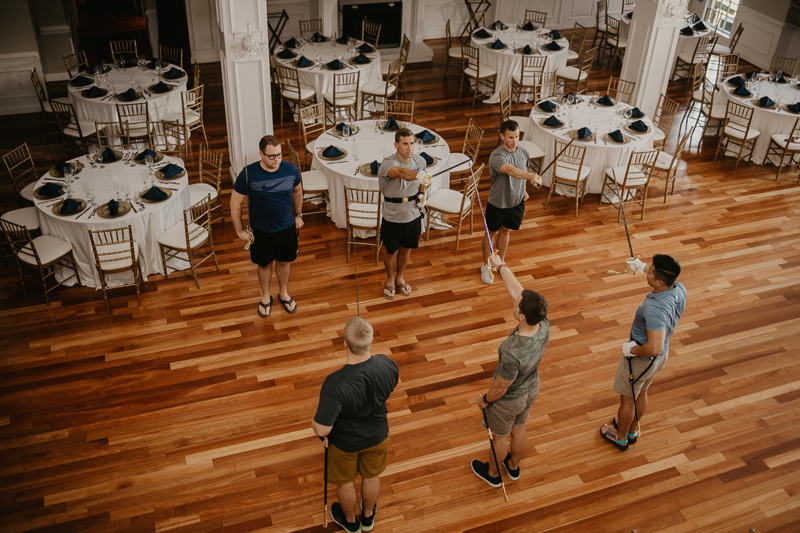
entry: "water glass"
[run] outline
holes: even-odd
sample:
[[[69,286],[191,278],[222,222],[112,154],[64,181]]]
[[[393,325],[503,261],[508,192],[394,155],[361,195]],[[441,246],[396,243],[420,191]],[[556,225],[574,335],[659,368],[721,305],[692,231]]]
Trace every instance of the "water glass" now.
[[[120,193],[120,183],[118,178],[114,177],[113,179],[112,177],[112,184],[115,198],[119,199]]]
[[[351,132],[350,128],[348,125],[344,125],[342,129],[342,135],[346,141],[349,136],[350,136]]]
[[[359,160],[358,153],[358,144],[355,142],[353,142],[352,150],[353,158],[356,162],[357,161]]]
[[[130,196],[131,192],[130,185],[126,183],[121,185],[122,198],[126,201],[130,201]]]
[[[331,33],[331,35],[329,36],[331,47],[335,48],[336,44],[336,40],[335,42],[336,37],[336,33]]]

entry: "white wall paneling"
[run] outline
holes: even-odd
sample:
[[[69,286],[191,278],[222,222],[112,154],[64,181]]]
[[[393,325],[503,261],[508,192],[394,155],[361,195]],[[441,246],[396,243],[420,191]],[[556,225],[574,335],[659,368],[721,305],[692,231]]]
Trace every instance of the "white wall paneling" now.
[[[264,72],[264,65],[268,66],[269,62],[257,61],[241,61],[233,63],[234,76],[239,92],[236,101],[236,108],[238,117],[249,117],[249,120],[239,120],[236,126],[238,130],[234,136],[243,142],[242,154],[246,158],[246,162],[251,163],[259,159],[258,141],[265,135],[271,132],[272,124],[267,124],[266,117],[271,115],[271,109],[267,109],[267,104],[271,101],[269,97],[269,89],[264,86],[264,79],[269,77],[268,72]],[[241,161],[240,168],[244,165],[245,161]]]
[[[37,112],[42,111],[30,79],[32,70],[36,68],[38,72],[42,72],[39,54],[35,52],[24,52],[20,53],[0,55],[0,115],[6,115]]]
[[[71,35],[70,27],[66,25],[59,25],[57,26],[43,26],[38,28],[38,34],[37,38],[41,55],[42,70],[39,74],[41,79],[43,73],[45,81],[61,81],[70,79],[63,62],[63,57],[74,53],[74,47]]]
[[[328,35],[334,31],[338,31],[338,22],[336,23],[337,27],[330,27],[329,24],[333,24],[330,17],[311,16],[312,6],[310,0],[300,0],[295,2],[285,1],[275,1],[268,4],[268,11],[272,13],[277,13],[285,9],[289,18],[281,34],[281,40],[285,41],[294,36],[300,36],[299,20],[309,20],[317,18],[323,18],[323,26],[324,32]],[[312,11],[317,12],[319,8],[316,4]],[[325,21],[326,17],[329,21],[326,25]],[[268,32],[266,35],[268,40]]]
[[[463,1],[453,0],[426,0],[424,7],[424,12],[423,39],[436,39],[445,37],[445,27],[448,19],[450,20],[451,30],[451,34],[455,39],[460,35],[468,21],[468,11]]]
[[[569,29],[573,28],[576,22],[587,28],[596,26],[596,0],[565,0],[562,5],[560,20],[560,29]]]
[[[216,7],[212,0],[185,0],[187,15],[192,60],[198,62],[215,62],[220,60],[219,47],[219,27],[217,23]]]
[[[157,57],[160,52],[158,34],[158,15],[157,10],[154,8],[145,10],[145,15],[147,19],[147,24],[151,49],[152,47],[152,57]],[[141,49],[140,52],[144,52]]]
[[[266,20],[266,2],[252,2],[248,1],[242,2],[232,1],[230,4],[230,16],[233,33],[247,33],[249,24],[249,31],[254,32],[260,32],[266,29],[266,24],[262,25],[261,20]]]
[[[745,6],[740,5],[737,11],[736,19],[733,27],[736,28],[740,22],[744,25],[744,30],[737,45],[736,50],[741,58],[761,68],[767,69],[771,62],[772,56],[776,54],[777,45],[784,25],[783,21],[773,19]]]

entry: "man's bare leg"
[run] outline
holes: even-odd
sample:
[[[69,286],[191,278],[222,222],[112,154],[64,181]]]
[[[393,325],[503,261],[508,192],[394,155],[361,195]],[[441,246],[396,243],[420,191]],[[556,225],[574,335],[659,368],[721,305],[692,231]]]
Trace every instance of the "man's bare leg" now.
[[[503,226],[501,226],[498,233],[497,240],[497,250],[499,257],[501,261],[505,262],[505,258],[509,243],[510,238],[511,230]]]
[[[509,436],[501,436],[493,435],[494,448],[498,463],[503,461],[508,451],[508,446]],[[490,476],[495,477],[499,476],[500,474],[495,463],[494,457],[490,445],[489,454],[489,468],[488,472]]]
[[[271,263],[265,267],[257,266],[257,272],[262,293],[261,301],[265,306],[269,305],[270,294],[269,289],[271,281],[273,269],[273,264]]]
[[[512,426],[512,431],[510,439],[511,456],[508,465],[513,471],[520,466],[519,465],[524,455],[527,443],[527,437],[525,425],[519,426]],[[498,460],[502,461],[499,456],[498,455]]]
[[[276,270],[279,287],[279,298],[285,301],[289,301],[290,297],[287,291],[288,287],[288,283],[290,275],[291,263],[276,261]],[[290,306],[290,311],[296,309],[296,302],[293,302]]]
[[[405,285],[404,272],[410,260],[411,249],[408,249],[401,246],[398,251],[396,255],[396,262],[395,285]]]
[[[362,479],[361,488],[361,493],[364,507],[362,515],[368,518],[372,516],[373,508],[378,499],[380,488],[380,477],[373,477],[375,478]]]
[[[489,264],[489,258],[491,251],[489,244],[489,238],[491,239],[492,243],[494,243],[497,232],[489,231],[489,235],[488,239],[487,236],[484,232],[483,243],[483,256],[484,264],[487,265]]]
[[[397,271],[398,257],[400,249],[398,249],[392,254],[384,253],[384,261],[385,269],[387,277],[385,284],[386,286],[395,287],[395,280]]]
[[[345,484],[337,486],[338,500],[345,514],[347,521],[351,523],[355,522],[355,515],[356,507],[358,500],[354,481]]]

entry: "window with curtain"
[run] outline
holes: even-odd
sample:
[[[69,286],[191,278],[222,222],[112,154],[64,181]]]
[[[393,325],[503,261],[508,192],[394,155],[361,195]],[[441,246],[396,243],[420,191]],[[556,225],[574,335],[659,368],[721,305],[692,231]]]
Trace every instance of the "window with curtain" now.
[[[723,15],[721,23],[718,29],[718,33],[730,35],[739,4],[739,0],[715,0],[712,5],[714,9],[719,10]]]

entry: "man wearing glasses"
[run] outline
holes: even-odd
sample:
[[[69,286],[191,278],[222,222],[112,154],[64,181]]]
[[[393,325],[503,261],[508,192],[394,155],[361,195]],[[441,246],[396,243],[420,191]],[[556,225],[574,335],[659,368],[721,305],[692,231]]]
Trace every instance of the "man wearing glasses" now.
[[[247,242],[252,242],[250,247],[251,261],[256,264],[262,295],[257,312],[263,319],[270,315],[273,299],[269,291],[274,263],[279,285],[278,299],[289,314],[297,311],[297,304],[287,291],[290,272],[290,264],[298,255],[298,231],[303,225],[301,208],[303,195],[300,170],[292,164],[282,160],[281,142],[276,136],[264,136],[259,143],[261,160],[246,166],[237,177],[231,197],[231,218],[238,237]],[[248,198],[250,225],[252,234],[244,229],[242,223],[242,203]]]

